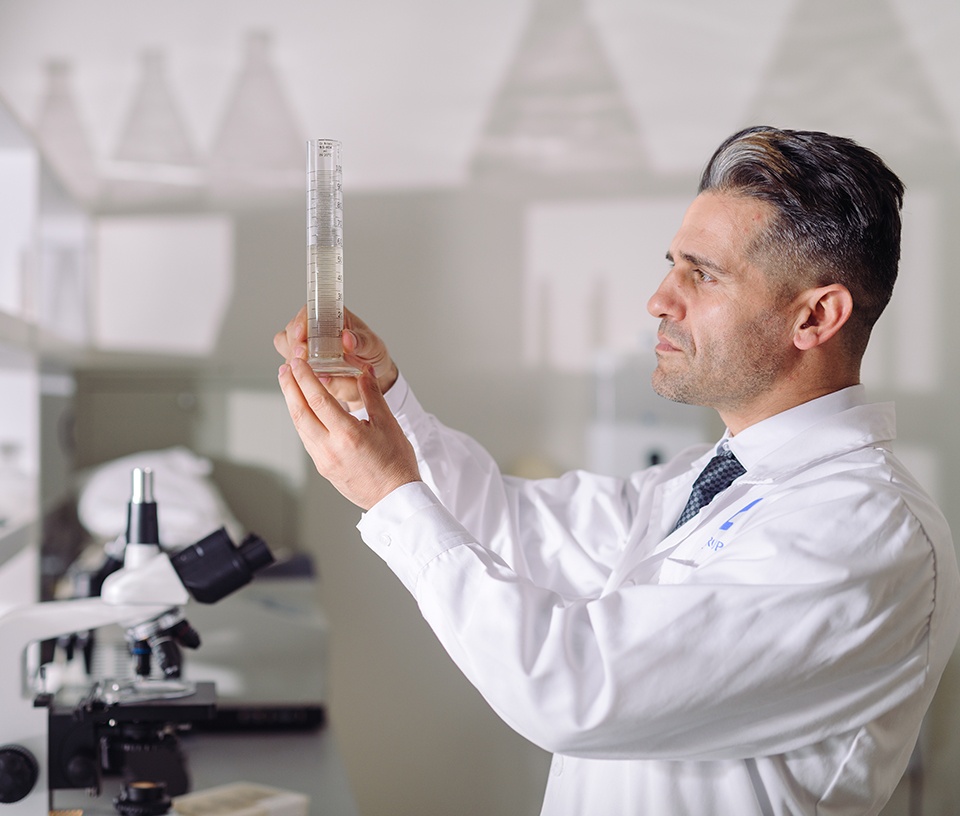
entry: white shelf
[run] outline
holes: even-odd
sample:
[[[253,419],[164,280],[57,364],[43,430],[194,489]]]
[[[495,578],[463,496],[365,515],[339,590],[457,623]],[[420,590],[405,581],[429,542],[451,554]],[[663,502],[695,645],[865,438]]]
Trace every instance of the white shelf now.
[[[0,204],[0,448],[0,600],[2,604],[35,602],[40,590],[39,561],[41,534],[40,512],[42,360],[53,358],[69,362],[83,352],[88,340],[86,318],[89,295],[90,215],[69,193],[49,165],[30,132],[0,100],[0,183],[6,194]]]
[[[29,545],[38,539],[39,531],[39,524],[35,517],[34,519],[23,520],[9,527],[5,525],[0,526],[0,568]]]

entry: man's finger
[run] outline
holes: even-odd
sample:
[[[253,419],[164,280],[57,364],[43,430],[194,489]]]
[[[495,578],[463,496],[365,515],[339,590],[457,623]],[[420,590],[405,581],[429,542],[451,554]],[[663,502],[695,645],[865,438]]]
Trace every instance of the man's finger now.
[[[306,342],[307,328],[306,304],[304,305],[282,330],[276,333],[274,340],[275,348],[286,360],[295,355],[298,348]]]
[[[381,390],[378,380],[373,367],[369,365],[365,365],[361,374],[357,381],[359,392],[368,416],[371,420],[387,415],[392,415]]]
[[[342,333],[342,346],[345,354],[354,354],[359,347],[360,341],[357,335],[353,330],[345,329]]]
[[[345,420],[353,420],[341,404],[320,381],[315,373],[304,360],[297,358],[290,361],[290,366],[294,377],[307,404],[318,420],[324,427],[331,428]]]
[[[299,434],[304,438],[314,433],[327,431],[312,409],[289,363],[279,367],[278,379],[288,411]]]

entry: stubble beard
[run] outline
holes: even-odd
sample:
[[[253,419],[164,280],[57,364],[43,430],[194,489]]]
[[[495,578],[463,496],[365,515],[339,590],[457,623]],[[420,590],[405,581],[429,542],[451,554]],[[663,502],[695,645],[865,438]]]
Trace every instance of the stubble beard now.
[[[681,360],[659,360],[650,380],[656,394],[677,403],[705,406],[720,410],[736,410],[769,392],[784,370],[787,356],[776,326],[767,320],[758,319],[738,334],[734,343],[733,338],[701,348],[695,348],[691,338],[672,332],[664,334],[683,356]]]

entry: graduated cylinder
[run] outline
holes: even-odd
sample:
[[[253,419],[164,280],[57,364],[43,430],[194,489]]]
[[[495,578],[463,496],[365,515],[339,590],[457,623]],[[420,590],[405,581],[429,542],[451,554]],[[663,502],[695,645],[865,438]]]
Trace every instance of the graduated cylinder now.
[[[344,279],[343,248],[343,214],[341,142],[328,139],[318,139],[307,142],[307,260],[308,296],[307,305],[308,337],[308,362],[316,373],[332,375],[358,375],[358,370],[343,361],[341,340],[344,324],[343,287]]]

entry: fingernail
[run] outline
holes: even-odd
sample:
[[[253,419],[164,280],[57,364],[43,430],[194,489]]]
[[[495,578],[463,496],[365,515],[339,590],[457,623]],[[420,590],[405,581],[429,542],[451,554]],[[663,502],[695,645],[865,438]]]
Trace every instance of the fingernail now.
[[[281,377],[290,371],[290,366],[285,363],[280,366],[278,372],[278,376]]]

